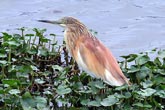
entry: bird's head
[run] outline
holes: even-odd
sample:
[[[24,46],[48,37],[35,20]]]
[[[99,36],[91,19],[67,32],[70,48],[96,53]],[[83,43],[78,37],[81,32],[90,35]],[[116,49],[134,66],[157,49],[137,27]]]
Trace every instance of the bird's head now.
[[[72,17],[64,17],[58,20],[52,21],[54,20],[50,21],[52,20],[37,20],[40,22],[48,23],[52,24],[56,24],[62,26],[63,27],[72,26],[79,25],[83,25],[80,21]]]

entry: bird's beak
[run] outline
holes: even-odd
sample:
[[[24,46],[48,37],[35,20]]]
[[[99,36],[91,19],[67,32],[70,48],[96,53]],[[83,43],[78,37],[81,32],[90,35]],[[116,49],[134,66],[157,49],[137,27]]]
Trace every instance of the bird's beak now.
[[[46,20],[39,20],[37,21],[46,23],[55,24],[61,24],[61,22],[60,21],[56,21]]]
[[[49,20],[37,20],[40,22],[48,23],[52,24],[56,24],[61,26],[63,27],[67,26],[62,22],[62,20],[53,21]]]

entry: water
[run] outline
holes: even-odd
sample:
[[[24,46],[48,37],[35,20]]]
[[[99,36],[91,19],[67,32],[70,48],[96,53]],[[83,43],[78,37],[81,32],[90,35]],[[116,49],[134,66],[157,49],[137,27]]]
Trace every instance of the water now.
[[[23,27],[27,27],[31,28],[35,27],[40,28],[47,28],[49,32],[58,34],[62,36],[62,28],[55,26],[38,22],[35,20],[42,19],[49,19],[51,20],[58,19],[64,16],[73,16],[77,18],[83,22],[89,29],[92,29],[98,32],[97,38],[101,40],[106,46],[110,48],[114,55],[118,58],[122,55],[127,55],[131,53],[138,53],[138,52],[150,50],[154,48],[165,48],[165,0],[102,0],[42,0],[0,0],[0,32],[4,31],[8,31],[13,33],[17,33],[16,28]],[[59,36],[57,40],[62,41],[63,37]]]

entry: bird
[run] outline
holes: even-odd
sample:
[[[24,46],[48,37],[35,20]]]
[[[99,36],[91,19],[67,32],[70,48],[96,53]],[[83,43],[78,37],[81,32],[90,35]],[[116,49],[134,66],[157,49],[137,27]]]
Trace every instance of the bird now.
[[[67,17],[62,17],[61,19],[55,20],[37,20],[40,22],[55,24],[60,26],[64,28],[64,40],[66,44],[66,47],[70,54],[74,59],[80,68],[90,75],[91,76],[96,78],[101,79],[106,83],[111,86],[121,86],[125,84],[131,85],[128,79],[123,73],[116,59],[108,48],[99,40],[92,34],[86,26],[82,22],[75,18],[70,16],[65,16]]]

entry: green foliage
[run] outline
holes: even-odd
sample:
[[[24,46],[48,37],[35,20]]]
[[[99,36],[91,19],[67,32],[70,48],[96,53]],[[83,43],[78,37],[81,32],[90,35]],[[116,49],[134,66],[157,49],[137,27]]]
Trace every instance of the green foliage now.
[[[71,57],[69,57],[67,50],[66,52],[65,41],[62,45],[58,45],[55,34],[45,35],[45,29],[38,29],[34,28],[32,33],[28,34],[25,34],[26,28],[20,28],[21,34],[15,34],[11,35],[4,32],[0,38],[0,105],[0,109],[5,110],[38,110],[61,109],[66,109],[75,110],[79,109],[86,110],[90,109],[95,110],[155,110],[163,110],[165,106],[164,101],[165,103],[165,50],[161,50],[155,49],[151,51],[138,54],[132,54],[125,56],[121,56],[125,60],[120,62],[121,68],[132,84],[131,86],[125,85],[118,87],[112,87],[104,83],[101,80],[92,78],[82,71],[78,69],[77,65]]]

